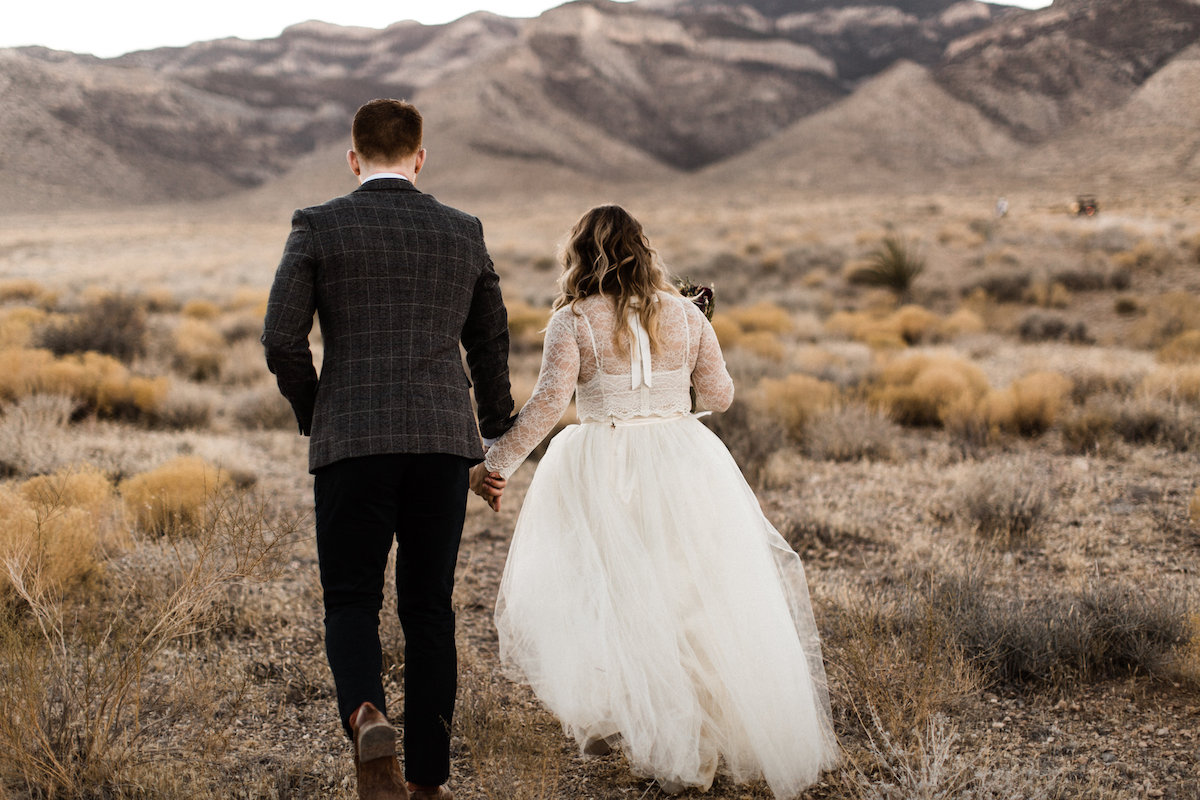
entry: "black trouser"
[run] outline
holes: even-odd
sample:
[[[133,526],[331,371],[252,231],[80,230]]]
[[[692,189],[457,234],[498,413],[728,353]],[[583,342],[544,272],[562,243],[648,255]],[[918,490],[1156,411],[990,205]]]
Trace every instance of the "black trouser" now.
[[[326,650],[336,686],[340,720],[349,735],[348,716],[365,700],[387,713],[381,678],[382,658],[378,629],[387,561],[394,535],[398,547],[396,561],[397,611],[405,636],[404,691],[404,746],[406,779],[422,785],[439,785],[449,777],[449,736],[457,685],[457,664],[452,603],[454,573],[464,520],[470,461],[446,454],[393,454],[341,460],[315,471],[315,500],[317,541],[325,610]]]

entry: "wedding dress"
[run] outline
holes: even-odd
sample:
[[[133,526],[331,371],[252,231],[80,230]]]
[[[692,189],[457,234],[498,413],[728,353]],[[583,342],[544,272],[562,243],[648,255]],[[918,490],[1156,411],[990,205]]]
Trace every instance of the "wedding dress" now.
[[[801,561],[763,515],[756,499],[722,442],[691,414],[690,385],[704,406],[724,411],[732,400],[733,387],[711,326],[691,301],[665,293],[660,296],[659,348],[651,353],[648,335],[631,314],[621,344],[614,342],[615,305],[601,294],[557,310],[548,325],[538,386],[511,430],[488,450],[485,466],[507,478],[561,418],[574,392],[581,422],[555,435],[531,482],[514,533],[494,613],[502,660],[514,676],[528,683],[581,746],[599,737],[618,742],[635,772],[682,786],[710,787],[719,763],[739,783],[763,777],[778,798],[794,797],[838,761],[820,648]]]

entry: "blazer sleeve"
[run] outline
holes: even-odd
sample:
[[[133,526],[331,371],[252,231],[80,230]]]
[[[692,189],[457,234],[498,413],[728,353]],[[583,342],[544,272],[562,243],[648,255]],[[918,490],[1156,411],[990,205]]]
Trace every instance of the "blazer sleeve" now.
[[[490,439],[498,438],[512,426],[514,403],[511,393],[508,365],[509,341],[507,314],[503,302],[498,277],[491,260],[488,256],[486,262],[476,282],[469,311],[461,335],[474,389],[481,436]]]
[[[312,231],[303,211],[298,211],[293,215],[291,231],[270,292],[262,337],[268,369],[276,376],[279,389],[292,406],[302,435],[310,435],[319,378],[314,366],[309,340],[316,308],[316,257]]]

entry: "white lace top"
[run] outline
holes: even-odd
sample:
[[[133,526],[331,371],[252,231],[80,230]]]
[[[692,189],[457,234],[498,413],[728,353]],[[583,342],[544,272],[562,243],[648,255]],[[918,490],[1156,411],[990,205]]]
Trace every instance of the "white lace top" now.
[[[695,386],[698,404],[718,412],[727,409],[733,399],[733,384],[711,325],[695,305],[683,297],[662,292],[658,351],[651,356],[648,337],[635,316],[630,316],[631,334],[625,338],[630,344],[619,348],[614,344],[613,330],[617,322],[614,302],[604,295],[594,295],[557,311],[550,320],[545,337],[541,370],[534,392],[511,429],[488,450],[485,461],[487,469],[508,478],[559,421],[575,393],[578,415],[583,423],[687,414],[691,408],[689,387]]]

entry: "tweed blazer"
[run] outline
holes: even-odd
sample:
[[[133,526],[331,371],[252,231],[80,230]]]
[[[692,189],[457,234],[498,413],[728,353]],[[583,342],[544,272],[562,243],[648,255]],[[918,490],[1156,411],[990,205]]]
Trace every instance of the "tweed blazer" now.
[[[495,439],[512,425],[512,404],[507,363],[509,343],[506,313],[479,219],[444,205],[400,178],[380,178],[366,182],[349,194],[297,212],[270,293],[262,337],[268,366],[293,408],[302,434],[310,434],[309,471],[345,458],[392,453],[449,453],[480,462],[483,454],[480,434]],[[316,313],[324,349],[319,379],[315,369],[309,337]],[[477,425],[459,343],[464,347],[480,416]]]

